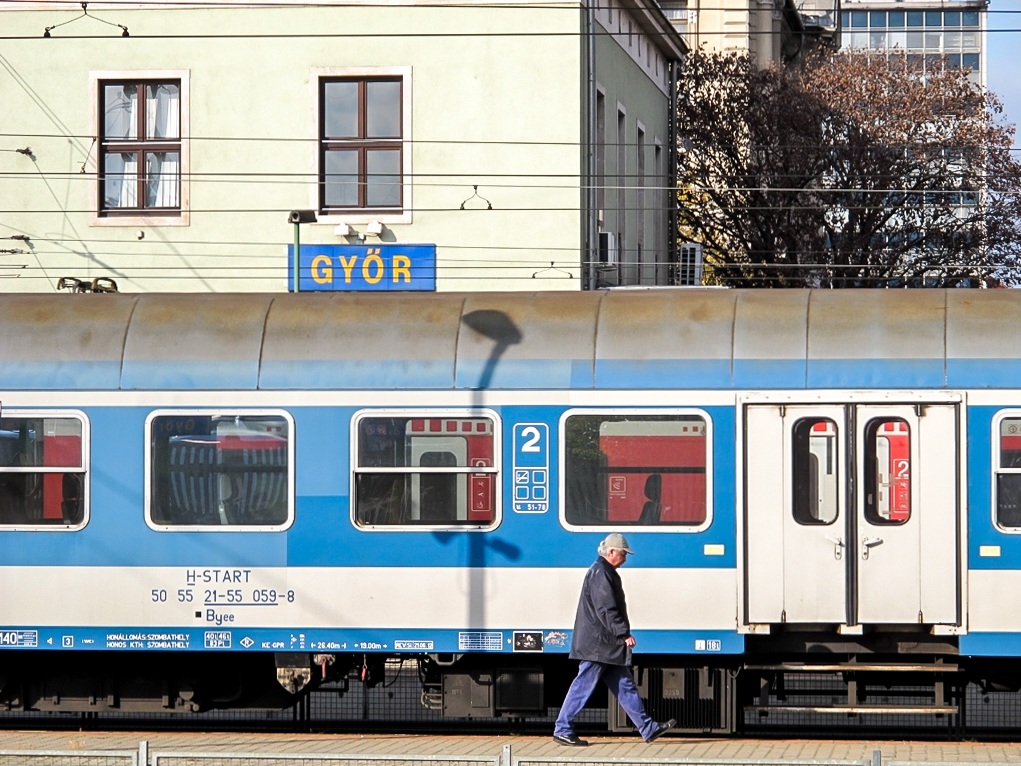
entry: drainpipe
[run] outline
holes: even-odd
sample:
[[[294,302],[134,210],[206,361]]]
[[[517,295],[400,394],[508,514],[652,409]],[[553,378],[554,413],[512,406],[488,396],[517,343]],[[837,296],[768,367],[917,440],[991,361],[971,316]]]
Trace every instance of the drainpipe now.
[[[598,0],[587,0],[585,14],[586,32],[585,36],[587,76],[585,86],[587,147],[585,161],[586,214],[583,258],[585,264],[583,282],[583,289],[594,290],[596,286],[595,260],[598,240],[596,200],[597,200],[595,159],[598,148],[597,143],[595,105],[596,84],[595,71],[595,9],[593,3]]]
[[[677,106],[680,63],[675,61],[670,63],[669,76],[669,86],[670,90],[668,126],[666,186],[670,191],[670,203],[668,207],[667,225],[669,233],[667,241],[667,263],[677,268],[679,263],[678,245],[677,174],[678,152]]]

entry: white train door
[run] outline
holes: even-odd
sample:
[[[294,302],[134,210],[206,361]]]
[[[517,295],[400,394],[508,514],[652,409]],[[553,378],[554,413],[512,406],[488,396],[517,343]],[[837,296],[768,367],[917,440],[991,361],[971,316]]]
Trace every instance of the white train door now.
[[[744,625],[796,624],[833,625],[849,631],[868,624],[924,625],[947,631],[961,624],[961,533],[957,403],[916,404],[805,404],[749,403],[744,405]]]

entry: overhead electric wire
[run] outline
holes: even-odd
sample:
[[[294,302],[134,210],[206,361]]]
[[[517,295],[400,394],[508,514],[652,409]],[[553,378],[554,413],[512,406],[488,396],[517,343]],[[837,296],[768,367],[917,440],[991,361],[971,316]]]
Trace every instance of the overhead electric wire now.
[[[480,9],[489,12],[503,10],[543,10],[575,13],[587,7],[578,2],[508,3],[436,3],[411,5],[380,3],[337,2],[309,3],[247,2],[242,4],[171,2],[143,2],[137,3],[105,2],[100,10],[107,13],[144,13],[148,11],[241,11],[254,9],[292,11],[351,8],[359,9],[466,10]],[[614,36],[623,32],[606,29],[597,30],[545,31],[531,29],[525,31],[489,30],[477,32],[425,31],[404,32],[378,31],[356,32],[311,32],[233,33],[143,34],[136,32],[124,36],[130,39],[259,39],[384,38],[483,37],[488,38],[513,37],[584,37],[592,34]],[[772,29],[718,30],[674,30],[665,34],[684,36],[689,33],[698,37],[731,36],[750,37],[776,34]],[[110,36],[101,34],[79,35],[63,33],[45,39],[96,39]],[[984,33],[1019,32],[1021,28],[1013,29],[961,26],[961,30],[973,30]],[[6,9],[0,12],[42,12],[37,8],[19,8],[15,0],[5,0]],[[38,40],[43,35],[0,35],[0,40]],[[715,11],[727,14],[735,9],[722,6],[702,6],[697,9],[700,13]],[[983,9],[984,14],[1013,13],[1019,11]],[[78,0],[65,0],[69,8],[82,6]],[[594,10],[613,9],[612,5],[593,5]],[[643,29],[647,36],[653,37],[662,34]],[[970,10],[968,5],[954,11]],[[917,27],[920,32],[928,27]],[[95,15],[96,20],[107,21]]]
[[[575,11],[582,7],[600,10],[616,8],[612,3],[596,3],[586,5],[576,0],[545,0],[534,2],[421,2],[409,3],[340,1],[304,2],[280,2],[276,0],[248,0],[236,3],[218,2],[214,0],[102,0],[91,3],[92,10],[106,13],[139,12],[153,9],[165,11],[212,10],[248,10],[252,9],[277,10],[325,9],[340,8],[359,8],[387,10],[396,8],[477,10],[528,10]],[[1002,16],[1021,15],[1021,9],[990,8],[961,1],[942,5],[938,9],[956,12],[976,11],[986,16]],[[40,0],[3,0],[3,5],[10,9],[39,13]],[[60,11],[58,6],[67,5],[67,11],[80,12],[81,0],[45,0],[46,10]],[[669,9],[726,12],[748,12],[721,4],[702,4],[695,8]],[[841,9],[846,12],[858,10],[886,10],[882,9],[847,6]],[[898,6],[892,10],[911,10],[906,6]],[[960,27],[966,29],[975,29],[978,27]]]
[[[354,37],[462,37],[582,36],[583,32],[559,33],[502,31],[479,33],[402,33],[398,32],[381,34],[274,34],[160,35],[133,34],[134,39],[193,39],[197,40],[237,38],[244,39],[288,39]],[[392,4],[332,3],[311,3],[293,4],[269,2],[252,2],[239,5],[216,3],[179,3],[169,2],[117,3],[102,3],[100,11],[106,13],[114,13],[120,10],[119,5],[132,6],[133,10],[142,5],[141,11],[152,9],[167,11],[206,9],[239,10],[246,8],[274,8],[290,10],[303,9],[352,7],[357,8],[381,7],[394,8]],[[193,186],[205,184],[307,184],[315,182],[316,174],[310,173],[183,173]],[[538,186],[550,187],[549,183],[542,183],[541,179],[552,180],[574,178],[569,174],[484,174],[452,173],[448,174],[409,174],[403,177],[415,181],[416,186],[427,186],[435,189],[440,188],[462,189],[464,184],[427,183],[424,178],[467,177],[478,175],[488,178],[530,178],[536,180],[536,185],[489,183],[485,188],[529,189]],[[532,4],[528,3],[479,6],[471,3],[436,4],[407,6],[417,8],[482,8],[486,10],[526,8],[530,10],[540,9],[578,11],[578,4],[569,5],[554,3]],[[433,139],[428,141],[405,141],[405,147],[420,144],[535,146],[581,146],[573,142],[487,141],[454,140],[446,141]],[[802,188],[798,187],[789,189],[769,188],[768,192],[814,195],[820,195],[826,192],[888,195],[896,192],[886,189],[844,189]],[[699,193],[698,190],[680,189],[674,186],[624,186],[605,185],[604,190],[622,190],[629,194],[640,190],[650,194],[663,193]],[[203,137],[189,136],[188,141],[263,141],[307,142],[319,140],[310,138],[222,137]],[[187,212],[210,214],[279,214],[279,209],[203,209],[192,207]],[[743,263],[719,264],[724,267],[759,269],[774,269],[780,266],[804,268],[819,268],[834,269],[834,265],[828,262],[817,264],[780,264],[763,266]],[[68,171],[53,173],[40,171],[36,174],[24,173],[19,175],[38,175],[48,179],[75,180],[79,177],[91,183],[96,183],[96,173],[74,174]],[[565,211],[580,212],[578,207],[535,208],[503,208],[501,212],[523,212],[532,213],[539,211],[561,212]],[[279,247],[287,242],[275,243],[257,243],[203,242],[202,244],[221,246]],[[67,242],[78,245],[105,242],[134,246],[134,242],[130,240],[86,240],[68,237]],[[85,210],[53,209],[27,212],[49,214],[58,213],[66,215],[76,213],[95,214],[94,210],[90,208]],[[462,213],[451,208],[414,208],[402,209],[401,212]],[[939,190],[932,191],[911,189],[900,191],[907,194],[960,193],[956,191]],[[732,187],[729,192],[758,192],[763,191],[755,187]],[[535,247],[508,247],[503,249],[514,252],[537,252]],[[100,35],[80,36],[60,35],[60,39],[97,39]],[[989,9],[984,11],[987,16],[996,13],[1021,13],[1021,10],[998,10]],[[570,190],[592,188],[578,183],[556,187]],[[824,204],[794,208],[784,205],[782,209],[808,210],[822,208]],[[18,37],[0,36],[0,40],[23,40],[36,39],[32,36]],[[79,0],[62,0],[69,10],[80,5]],[[457,246],[463,249],[483,249],[490,251],[498,249],[487,245],[476,248],[469,246]],[[660,212],[665,208],[644,206],[642,212]],[[985,29],[986,34],[1003,31],[1014,32],[1021,30]],[[171,244],[175,246],[179,245],[200,244],[184,242],[175,239]],[[260,267],[277,271],[286,270],[285,266]],[[478,261],[479,265],[501,267],[489,261]],[[741,36],[752,36],[759,33],[747,30]],[[521,261],[513,261],[508,265],[520,268]],[[19,174],[0,173],[0,177],[14,177]],[[638,266],[633,263],[621,262],[621,267]],[[224,257],[215,255],[194,255],[189,257]],[[80,140],[93,140],[94,136],[80,136]],[[755,206],[747,209],[763,210],[767,207]],[[44,250],[43,254],[67,252]],[[174,257],[172,253],[160,253],[159,256]],[[699,9],[704,12],[711,9],[708,5]],[[472,268],[467,261],[466,265],[453,268]],[[333,211],[335,215],[344,215],[344,211]],[[53,135],[54,138],[69,138],[64,135]],[[166,266],[159,269],[187,268]],[[6,267],[0,261],[0,272]],[[0,151],[14,152],[19,150],[9,149]],[[861,269],[859,265],[846,268]],[[629,208],[627,212],[634,213],[635,209]],[[263,257],[250,254],[246,257]],[[618,146],[609,143],[608,148]],[[1013,147],[1013,153],[1021,150]],[[509,279],[519,279],[519,277],[505,277]],[[699,35],[703,37],[708,35],[703,32]],[[762,34],[773,34],[765,30]],[[150,240],[146,244],[157,244]],[[36,238],[34,242],[45,241]],[[240,276],[230,278],[245,279]],[[444,248],[454,249],[451,245]],[[8,2],[8,6],[17,4]],[[7,212],[25,212],[20,210]],[[99,6],[93,5],[94,10]],[[0,134],[6,136],[14,134]]]

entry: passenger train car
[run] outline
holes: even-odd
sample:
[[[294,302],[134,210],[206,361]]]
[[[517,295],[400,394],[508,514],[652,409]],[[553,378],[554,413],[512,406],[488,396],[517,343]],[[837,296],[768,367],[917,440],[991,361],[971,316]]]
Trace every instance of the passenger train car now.
[[[678,717],[682,731],[734,732],[750,710],[809,709],[955,714],[965,683],[1017,689],[1021,668],[1021,298],[1010,290],[760,291],[698,289],[531,294],[7,295],[0,302],[0,700],[11,711],[188,711],[290,704],[329,680],[377,681],[386,660],[410,660],[451,718],[539,714],[558,703],[574,669],[567,656],[581,578],[608,531],[624,531],[636,552],[621,571],[637,640],[634,671],[654,713]]]

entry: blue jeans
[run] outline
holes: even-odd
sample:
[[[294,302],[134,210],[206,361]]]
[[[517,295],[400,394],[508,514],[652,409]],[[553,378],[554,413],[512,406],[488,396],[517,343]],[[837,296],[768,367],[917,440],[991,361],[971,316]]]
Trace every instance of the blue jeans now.
[[[573,734],[572,722],[580,713],[589,699],[600,679],[614,695],[644,739],[648,739],[657,726],[656,722],[647,714],[635,684],[629,667],[581,660],[578,673],[571,685],[563,704],[554,729],[554,736],[569,736]]]

